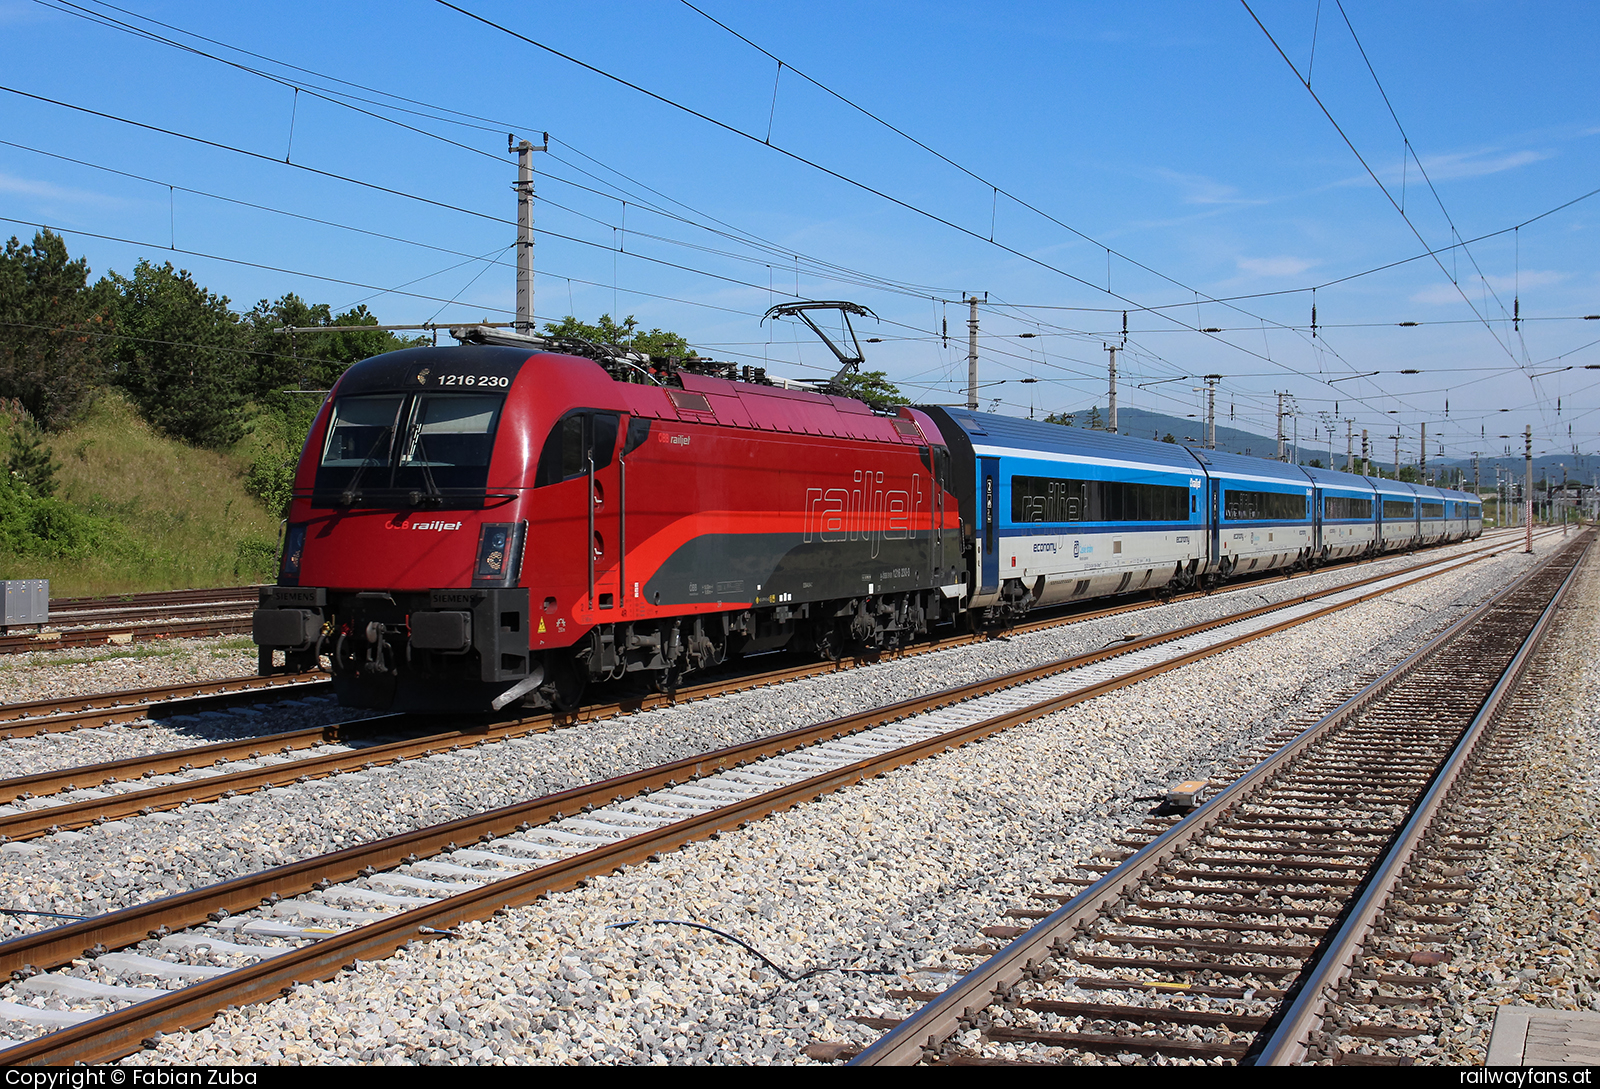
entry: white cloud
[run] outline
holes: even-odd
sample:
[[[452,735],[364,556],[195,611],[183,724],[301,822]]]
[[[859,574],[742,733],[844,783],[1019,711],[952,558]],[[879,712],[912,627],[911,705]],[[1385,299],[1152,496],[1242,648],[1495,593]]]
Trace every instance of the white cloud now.
[[[1428,305],[1444,305],[1461,301],[1462,294],[1454,286],[1447,283],[1432,285],[1410,296],[1410,301],[1417,304]]]
[[[59,186],[47,181],[26,178],[0,173],[0,192],[26,198],[32,198],[44,202],[99,206],[103,207],[123,206],[126,202],[118,198],[95,192]]]
[[[1460,291],[1450,283],[1433,284],[1411,295],[1410,302],[1423,305],[1447,305],[1461,302],[1463,293],[1476,303],[1481,301],[1485,285],[1475,276],[1469,278],[1464,276],[1460,281]],[[1484,281],[1509,305],[1509,294],[1513,291],[1561,283],[1568,279],[1568,274],[1546,270],[1524,270],[1517,276],[1492,275],[1484,277]]]
[[[1485,149],[1480,151],[1434,156],[1430,156],[1422,162],[1430,177],[1436,180],[1475,177],[1502,172],[1553,157],[1551,152],[1527,150],[1500,154],[1497,149]]]
[[[1235,261],[1241,271],[1267,277],[1295,276],[1313,267],[1318,262],[1289,256],[1266,258],[1239,258]]]
[[[1238,188],[1201,175],[1185,174],[1163,168],[1156,171],[1157,175],[1183,190],[1185,203],[1212,205],[1253,205],[1265,203],[1265,201],[1240,197]]]
[[[1545,270],[1525,270],[1515,276],[1498,276],[1492,275],[1484,277],[1490,287],[1499,292],[1509,291],[1524,288],[1552,285],[1564,281],[1567,277],[1565,273]]]

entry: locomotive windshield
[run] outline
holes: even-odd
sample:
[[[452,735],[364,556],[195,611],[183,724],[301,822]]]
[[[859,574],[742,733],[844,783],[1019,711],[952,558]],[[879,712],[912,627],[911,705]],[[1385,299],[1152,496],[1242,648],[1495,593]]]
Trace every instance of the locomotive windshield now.
[[[314,488],[317,505],[457,505],[482,499],[504,394],[419,392],[414,394],[370,394],[343,396],[336,400]]]

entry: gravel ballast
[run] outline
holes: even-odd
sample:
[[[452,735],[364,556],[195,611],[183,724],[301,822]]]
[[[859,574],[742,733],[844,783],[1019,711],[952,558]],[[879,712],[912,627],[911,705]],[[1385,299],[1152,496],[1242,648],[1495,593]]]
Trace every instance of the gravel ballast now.
[[[993,739],[831,796],[820,802],[491,921],[464,926],[461,937],[417,947],[268,1005],[224,1013],[211,1028],[172,1038],[130,1061],[793,1062],[818,1041],[868,1042],[876,1033],[845,1018],[902,1013],[884,994],[893,985],[935,990],[970,961],[949,955],[1070,862],[1086,858],[1149,811],[1148,797],[1175,779],[1212,773],[1273,729],[1323,711],[1526,567],[1526,558],[1513,553],[1167,674]],[[521,781],[616,773],[615,763],[664,747],[704,748],[707,734],[767,733],[1105,643],[1127,630],[1128,617],[938,654],[763,692],[547,735],[547,746],[501,746],[455,757],[473,763],[471,781],[396,784],[390,776],[303,790],[287,814],[184,814],[141,857],[149,879],[183,869],[174,840],[203,841],[222,819],[230,841],[299,852],[334,828],[365,839],[377,806],[407,794],[431,823],[480,798],[514,755]],[[793,971],[838,965],[892,970],[893,976],[820,974],[790,985],[734,944],[679,923],[609,927],[640,919],[686,919],[735,933]],[[93,850],[126,854],[125,835],[110,824],[71,846],[74,858]],[[1193,621],[1178,610],[1219,608],[1217,598],[1162,610],[1160,627]],[[70,895],[78,879],[62,865],[56,888],[38,890],[45,900]],[[55,860],[44,840],[16,884]],[[1301,593],[1310,579],[1259,587]]]
[[[1388,560],[1299,579],[1259,584],[1240,594],[1199,599],[1129,616],[1112,617],[971,647],[960,647],[858,670],[548,733],[511,744],[501,744],[214,802],[89,828],[65,842],[58,836],[0,847],[0,873],[6,878],[9,907],[83,915],[110,910],[200,885],[560,790],[1103,646],[1140,625],[1150,632],[1225,615],[1260,599],[1281,600],[1351,579],[1402,565],[1402,560]],[[1350,609],[1370,617],[1368,631],[1390,632],[1416,627],[1426,603],[1465,586],[1469,595],[1489,593],[1525,560],[1511,552],[1400,592],[1403,605],[1390,598]],[[0,916],[0,936],[53,925],[41,917]],[[1224,711],[1206,730],[1233,732],[1231,716]],[[1224,688],[1250,692],[1253,683],[1248,677],[1229,680]],[[37,740],[42,750],[64,735],[47,735]]]

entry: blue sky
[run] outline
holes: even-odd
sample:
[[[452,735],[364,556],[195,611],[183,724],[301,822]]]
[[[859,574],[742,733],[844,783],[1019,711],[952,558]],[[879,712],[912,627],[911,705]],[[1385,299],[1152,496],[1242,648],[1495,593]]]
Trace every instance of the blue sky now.
[[[1600,186],[1600,7],[1576,4],[1318,2],[955,5],[702,3],[525,4],[463,0],[466,10],[724,124],[723,128],[434,2],[229,5],[137,0],[118,5],[0,0],[7,65],[0,98],[0,208],[3,237],[49,223],[100,273],[170,259],[241,308],[288,291],[341,308],[363,301],[386,322],[505,320],[514,306],[512,163],[504,134],[552,136],[551,154],[538,156],[537,310],[542,320],[611,313],[684,333],[702,352],[805,378],[831,371],[824,349],[790,323],[759,322],[767,306],[793,297],[854,299],[881,317],[860,324],[870,360],[919,400],[960,401],[965,380],[965,292],[980,295],[984,407],[1021,415],[1105,404],[1105,344],[1122,344],[1121,403],[1181,416],[1200,411],[1199,375],[1220,373],[1219,420],[1270,434],[1278,390],[1293,394],[1302,443],[1332,421],[1342,448],[1346,417],[1391,453],[1396,426],[1409,461],[1426,422],[1430,457],[1502,452],[1531,423],[1539,454],[1600,448],[1600,326],[1599,195],[1508,231]],[[93,22],[84,13],[121,20],[271,77]],[[212,146],[82,112],[87,109],[213,142]],[[958,165],[943,160],[850,105],[855,103]],[[786,68],[705,17],[712,15],[791,67]]]

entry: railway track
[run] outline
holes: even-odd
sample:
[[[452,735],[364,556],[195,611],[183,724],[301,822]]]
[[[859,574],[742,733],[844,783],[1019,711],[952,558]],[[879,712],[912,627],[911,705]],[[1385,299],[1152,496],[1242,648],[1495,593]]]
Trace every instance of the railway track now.
[[[1469,886],[1459,865],[1485,838],[1484,816],[1472,806],[1491,800],[1484,775],[1498,771],[1495,746],[1479,747],[1512,697],[1593,536],[1586,534],[1238,778],[1185,819],[1153,819],[1118,842],[1125,857],[1085,864],[1010,913],[1009,925],[984,927],[986,937],[1016,939],[1003,948],[971,947],[956,952],[987,959],[940,995],[898,991],[900,1000],[924,1003],[911,1016],[879,1023],[892,1030],[852,1061],[857,1065],[1131,1062],[1153,1059],[1266,1065],[1343,1059],[1357,1063],[1350,1041],[1405,1039],[1426,1032],[1425,1008],[1442,982],[1437,952]]]
[[[1367,586],[1326,591],[1315,600],[1261,607],[1223,619],[714,752],[165,898],[0,944],[0,971],[16,978],[0,1002],[57,995],[78,1005],[53,1023],[68,1026],[0,1053],[0,1060],[13,1064],[97,1061],[125,1054],[156,1034],[207,1023],[222,1006],[264,1000],[297,983],[331,976],[355,960],[378,958],[409,942],[446,937],[457,923],[533,899],[871,777],[1320,616],[1427,577],[1404,571]],[[180,958],[198,949],[222,962],[198,966]],[[0,1017],[54,1017],[11,1004]]]
[[[159,715],[190,714],[276,699],[327,694],[332,685],[319,674],[305,673],[269,677],[243,676],[212,681],[150,687],[87,695],[0,705],[0,739],[63,732],[113,725],[126,725]]]
[[[251,631],[251,617],[246,615],[170,622],[155,621],[134,625],[72,628],[21,634],[0,634],[0,654],[27,653],[37,651],[127,645],[171,638],[197,638],[247,633]]]
[[[154,710],[179,715],[258,701],[258,697],[230,694],[290,683],[303,684],[295,695],[323,695],[331,690],[331,683],[312,673],[288,678],[241,677],[203,684],[131,690],[83,697],[0,706],[0,738],[138,722]],[[1029,620],[1001,633],[982,632],[929,641],[865,659],[846,657],[837,662],[807,662],[690,685],[670,693],[635,694],[607,703],[591,705],[578,712],[529,716],[510,725],[548,728],[569,725],[821,675],[866,664],[1084,622],[1151,609],[1159,603],[1135,600],[1114,606]],[[0,803],[25,792],[36,796],[54,793],[80,781],[100,782],[96,774],[124,779],[132,775],[162,774],[185,765],[211,765],[255,750],[220,744],[130,760],[67,769],[14,782],[0,780]],[[300,731],[294,736],[263,735],[256,744],[300,748],[322,742],[301,742],[308,732]],[[1500,542],[1478,546],[1467,553],[1490,557],[1511,546]],[[1217,593],[1241,592],[1256,583],[1246,583]],[[1345,584],[1357,586],[1381,577],[1374,575]],[[1417,565],[1419,569],[1444,560],[1434,558]],[[180,758],[160,765],[162,755]],[[1174,600],[1206,596],[1197,592]],[[215,693],[213,700],[200,699],[204,693]],[[161,704],[167,700],[185,700],[180,704]]]
[[[250,631],[249,613],[258,597],[258,586],[157,592],[105,597],[51,599],[48,630],[0,634],[0,653],[21,653],[40,650],[128,644],[162,638],[212,636]]]
[[[246,633],[253,629],[249,612],[258,598],[259,586],[143,593],[100,598],[51,599],[50,631],[0,634],[0,654],[139,643],[168,638],[192,638]],[[1170,601],[1181,601],[1205,595],[1201,590],[1170,597],[1114,606],[1118,610],[1145,608]],[[1281,579],[1283,575],[1272,573],[1255,577],[1252,581]],[[1102,615],[1104,610],[1094,610],[1082,616]],[[1514,539],[1515,533],[1492,534]],[[174,618],[186,616],[197,619],[182,620]]]
[[[709,682],[671,694],[653,694],[590,708],[579,714],[538,714],[502,722],[479,721],[459,728],[368,743],[376,734],[404,734],[411,719],[400,715],[382,716],[339,727],[314,728],[52,771],[0,781],[0,837],[19,840],[226,798],[279,786],[388,765],[473,745],[497,742],[669,703],[703,699],[837,670],[841,664],[810,662],[748,677]],[[1300,606],[1334,593],[1372,585],[1405,585],[1389,573],[1352,580],[1335,591],[1322,590],[1237,614],[1247,619],[1283,606]],[[1442,573],[1501,551],[1496,547],[1462,557],[1433,558],[1406,571]],[[1212,630],[1215,620],[1125,644],[1122,649],[1135,649]],[[906,653],[919,653],[986,638],[978,635],[906,649]],[[1031,622],[1016,630],[1036,630],[1063,623],[1057,619]],[[297,758],[292,753],[313,748],[323,751]]]
[[[52,616],[59,612],[105,610],[128,608],[162,608],[219,602],[247,603],[253,605],[258,599],[259,585],[159,591],[93,597],[51,598],[49,605]]]

